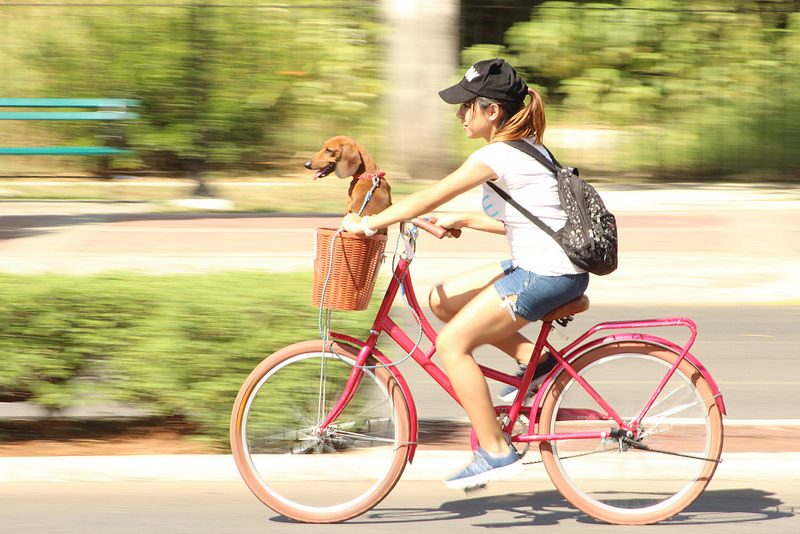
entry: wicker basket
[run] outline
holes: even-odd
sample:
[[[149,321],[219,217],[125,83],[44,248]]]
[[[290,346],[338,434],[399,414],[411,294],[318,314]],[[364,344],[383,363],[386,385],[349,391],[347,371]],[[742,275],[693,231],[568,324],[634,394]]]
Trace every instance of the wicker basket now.
[[[374,287],[386,242],[386,235],[380,234],[368,237],[362,236],[347,232],[336,234],[338,230],[330,228],[316,228],[316,249],[314,265],[313,294],[312,301],[314,306],[340,310],[364,310],[368,306]],[[331,248],[334,235],[333,254]]]

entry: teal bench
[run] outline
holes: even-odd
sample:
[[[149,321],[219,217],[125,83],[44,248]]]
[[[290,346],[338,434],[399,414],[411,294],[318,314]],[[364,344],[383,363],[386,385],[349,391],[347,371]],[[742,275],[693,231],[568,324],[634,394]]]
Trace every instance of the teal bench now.
[[[138,114],[128,110],[139,106],[138,100],[120,99],[65,99],[43,98],[0,98],[0,120],[50,120],[73,121],[114,121],[138,118]],[[100,146],[53,146],[49,147],[0,147],[0,155],[83,155],[106,156],[129,153],[128,149]]]

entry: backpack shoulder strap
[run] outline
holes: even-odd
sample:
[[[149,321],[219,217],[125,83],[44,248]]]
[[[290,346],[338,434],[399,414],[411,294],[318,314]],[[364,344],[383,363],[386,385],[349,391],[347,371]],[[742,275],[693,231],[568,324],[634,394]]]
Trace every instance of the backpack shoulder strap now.
[[[551,237],[555,238],[555,232],[537,217],[531,213],[514,200],[507,192],[489,180],[485,183],[507,202],[519,211],[519,212]]]
[[[521,139],[517,140],[505,141],[505,143],[527,154],[535,159],[546,168],[555,174],[557,174],[559,169],[562,167],[551,152],[545,147],[548,154],[552,159],[552,161],[548,160],[540,151],[529,143]]]
[[[563,168],[563,165],[561,165],[553,154],[546,146],[542,145],[547,152],[550,157],[557,168]]]
[[[557,176],[561,166],[551,152],[545,146],[545,149],[552,159],[552,161],[548,160],[540,151],[530,144],[520,138],[519,140],[504,141],[505,143],[527,154],[536,160]],[[524,216],[551,237],[557,240],[555,236],[556,232],[518,203],[505,191],[490,180],[485,183],[507,202],[515,208]]]

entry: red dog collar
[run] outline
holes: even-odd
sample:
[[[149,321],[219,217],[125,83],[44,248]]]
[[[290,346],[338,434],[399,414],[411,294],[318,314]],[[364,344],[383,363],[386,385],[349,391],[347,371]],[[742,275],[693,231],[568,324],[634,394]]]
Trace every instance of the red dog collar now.
[[[385,176],[385,172],[381,171],[380,171],[376,173],[366,173],[358,175],[353,176],[353,178],[360,179],[372,180],[376,178],[382,178]]]

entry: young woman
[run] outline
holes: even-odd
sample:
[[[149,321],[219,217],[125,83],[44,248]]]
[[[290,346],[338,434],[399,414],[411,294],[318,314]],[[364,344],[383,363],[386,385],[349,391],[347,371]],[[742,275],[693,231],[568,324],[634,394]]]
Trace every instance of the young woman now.
[[[524,139],[545,153],[542,143],[546,120],[541,97],[502,58],[477,62],[457,84],[438,93],[445,102],[460,105],[456,115],[461,121],[467,138],[484,138],[488,144],[475,152],[455,171],[438,182],[401,200],[378,214],[362,218],[350,213],[343,221],[342,228],[351,232],[370,235],[395,223],[425,214],[473,187],[483,183],[483,213],[449,214],[439,216],[437,224],[446,228],[467,228],[507,235],[512,259],[475,269],[449,279],[433,288],[429,300],[432,313],[447,323],[439,333],[436,343],[437,352],[478,437],[480,447],[473,460],[460,472],[444,480],[449,487],[462,488],[482,485],[488,481],[513,475],[523,469],[517,453],[506,441],[497,420],[487,383],[471,353],[479,345],[492,344],[516,359],[523,367],[532,354],[533,343],[517,331],[522,327],[582,294],[588,285],[588,274],[575,267],[555,241],[508,204],[484,183],[491,180],[556,231],[563,226],[566,218],[558,199],[557,183],[552,173],[528,155],[500,141]],[[536,370],[538,376],[552,369],[552,361],[545,361]]]

